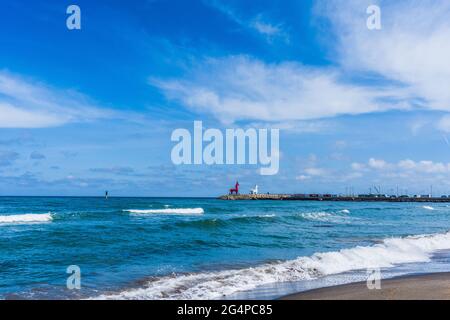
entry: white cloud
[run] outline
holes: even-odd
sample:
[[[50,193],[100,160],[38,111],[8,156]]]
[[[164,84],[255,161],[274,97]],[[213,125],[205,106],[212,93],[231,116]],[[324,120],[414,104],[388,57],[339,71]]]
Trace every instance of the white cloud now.
[[[388,167],[388,163],[386,161],[378,159],[372,158],[370,158],[368,162],[369,167],[376,169],[383,169],[387,167]]]
[[[368,30],[366,23],[367,18],[366,8],[375,2],[371,0],[351,0],[347,1],[329,0],[319,2],[318,10],[327,17],[332,24],[332,30],[338,39],[337,60],[345,69],[360,72],[370,72],[390,81],[398,83],[404,90],[404,94],[408,96],[410,104],[431,109],[450,111],[450,91],[448,87],[450,80],[450,65],[447,60],[450,55],[450,9],[450,1],[422,0],[391,1],[385,0],[375,1],[381,7],[382,21],[382,30]]]
[[[254,21],[253,22],[252,24],[255,29],[262,34],[269,36],[273,36],[278,34],[279,32],[280,34],[280,28],[276,26],[272,25],[268,23],[263,22],[258,19]]]
[[[296,180],[300,181],[304,181],[309,179],[312,177],[305,175],[300,175],[296,177]]]
[[[310,159],[308,160],[310,167],[307,167],[302,170],[303,172],[299,175],[294,178],[299,181],[304,181],[309,180],[313,178],[326,178],[330,175],[329,174],[328,170],[314,166],[314,161],[315,163],[317,159],[316,159],[315,155],[310,155]]]
[[[14,74],[4,71],[0,71],[0,128],[37,128],[57,126],[72,122],[81,122],[102,119],[110,119],[118,116],[118,113],[107,109],[103,109],[99,107],[86,96],[79,93],[73,90],[59,90],[39,82]]]
[[[403,160],[398,163],[398,167],[405,170],[414,171],[421,173],[426,173],[430,174],[437,173],[450,173],[450,163],[447,164],[439,162],[435,162],[426,160],[417,162],[407,159],[408,160]]]
[[[251,122],[246,125],[246,127],[251,128],[262,128],[266,127],[276,129],[283,130],[283,132],[287,132],[299,134],[316,133],[320,132],[324,132],[332,130],[336,126],[333,122],[326,120],[319,120],[315,121],[311,120],[307,121],[291,121],[287,120],[282,122],[273,122],[268,126],[267,122]]]
[[[320,168],[312,167],[314,168],[307,168],[304,170],[306,174],[310,175],[311,176],[325,176],[327,172],[324,169]]]
[[[351,0],[347,1],[324,0],[318,2],[317,11],[331,22],[332,39],[337,39],[335,45],[335,67],[309,67],[297,62],[266,63],[248,56],[232,56],[200,61],[182,79],[152,79],[151,83],[161,89],[169,99],[177,100],[185,106],[199,113],[209,113],[224,122],[233,122],[241,120],[252,120],[281,122],[327,118],[343,115],[354,115],[392,110],[408,110],[421,109],[450,111],[450,65],[447,60],[450,55],[450,2],[430,0],[418,1],[375,1],[382,9],[382,29],[374,31],[366,27],[367,16],[366,9],[375,2],[371,0]],[[214,0],[211,4],[241,25],[249,26],[268,36],[279,34],[282,28],[263,19],[261,15],[244,22],[234,11]],[[450,130],[450,120],[444,118],[439,125],[441,130]],[[354,78],[369,78],[375,81],[359,82],[346,80],[348,75]],[[416,123],[411,129],[416,133],[424,123]]]
[[[150,83],[162,90],[169,99],[176,100],[196,112],[212,114],[223,122],[232,122],[240,120],[283,121],[308,120],[329,117],[346,114],[360,114],[398,108],[405,108],[401,104],[381,102],[382,98],[387,98],[393,93],[388,90],[382,91],[377,88],[371,88],[353,85],[343,82],[339,73],[334,69],[307,67],[301,64],[293,62],[287,62],[276,64],[270,64],[245,56],[233,56],[220,59],[208,59],[203,62],[183,79],[170,80],[150,79]]]
[[[352,163],[351,166],[352,170],[357,171],[361,171],[366,170],[366,166],[364,164],[358,163]]]
[[[401,160],[398,164],[398,166],[402,169],[411,170],[409,169],[414,169],[416,167],[416,163],[412,160],[408,159],[404,160]]]
[[[349,170],[345,169],[327,168],[312,166],[302,170],[301,174],[294,178],[298,181],[308,181],[314,179],[329,183],[342,182],[342,183],[355,182],[364,187],[373,183],[384,185],[408,184],[417,188],[423,187],[422,183],[429,183],[439,185],[448,184],[450,176],[450,163],[437,162],[429,160],[424,160],[416,161],[409,159],[404,159],[397,162],[391,162],[381,159],[369,158],[366,163],[355,162],[351,163]]]
[[[39,110],[25,110],[21,108],[16,107],[7,103],[0,102],[0,128],[31,128],[48,127],[60,125],[69,121],[69,119],[63,115],[58,115],[58,114],[49,112],[45,110],[37,111]]]
[[[262,14],[258,14],[250,23],[249,26],[255,30],[260,34],[264,36],[269,43],[273,42],[273,40],[278,39],[282,39],[286,43],[290,43],[290,38],[284,27],[280,24],[275,25],[275,24],[269,22],[264,18]]]
[[[400,160],[398,163],[390,163],[384,160],[372,158],[368,160],[367,165],[359,163],[351,163],[351,169],[358,172],[366,171],[366,172],[370,169],[376,170],[386,174],[386,175],[393,176],[391,175],[406,177],[412,174],[446,174],[450,173],[450,163],[434,162],[435,161],[426,160],[416,161],[409,159]]]
[[[309,67],[297,62],[267,63],[252,57],[240,55],[197,61],[183,77],[176,79],[151,79],[150,83],[158,88],[169,98],[198,113],[211,114],[226,124],[242,120],[283,123],[335,117],[341,115],[355,115],[392,110],[413,110],[417,109],[450,111],[450,65],[447,60],[450,55],[450,3],[446,1],[423,0],[388,1],[356,0],[343,1],[335,0],[318,1],[317,11],[331,22],[332,39],[336,39],[336,43],[330,42],[334,49],[335,67],[314,66]],[[209,1],[210,5],[224,13],[241,26],[250,27],[267,36],[279,35],[283,30],[280,24],[269,23],[261,14],[249,19],[244,19],[229,7],[218,1]],[[367,28],[367,7],[373,3],[381,5],[382,15],[382,29],[374,31]],[[439,124],[439,129],[450,132],[450,120],[443,118]],[[415,134],[426,124],[422,122],[413,123],[411,130]],[[360,77],[371,81],[355,81]]]

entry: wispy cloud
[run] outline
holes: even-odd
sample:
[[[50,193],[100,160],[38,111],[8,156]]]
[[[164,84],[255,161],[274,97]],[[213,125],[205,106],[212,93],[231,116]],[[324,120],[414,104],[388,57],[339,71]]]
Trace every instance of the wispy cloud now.
[[[391,163],[381,159],[370,158],[366,164],[362,163],[352,163],[351,168],[355,171],[364,172],[368,172],[371,170],[375,170],[386,173],[394,172],[398,174],[409,174],[407,175],[416,174],[450,174],[450,163],[436,162],[429,160],[424,160],[416,161],[409,159],[400,160],[396,163]]]
[[[212,114],[224,122],[232,122],[241,120],[282,121],[308,120],[333,117],[341,115],[354,115],[392,110],[433,110],[450,111],[450,65],[447,60],[450,54],[450,19],[450,3],[443,1],[378,1],[382,11],[382,30],[372,31],[366,27],[367,14],[366,9],[373,1],[332,1],[318,1],[317,11],[331,23],[330,32],[336,40],[329,43],[336,57],[333,66],[307,66],[297,62],[268,63],[248,56],[230,56],[200,61],[180,79],[152,79],[152,83],[161,89],[169,99],[174,99],[194,111]],[[243,20],[227,7],[218,2],[213,2],[216,7],[226,13],[238,23],[243,24]],[[268,34],[277,34],[277,28],[270,25],[259,24],[253,20],[252,26]],[[441,129],[448,128],[445,117],[440,124]],[[369,78],[374,81],[357,81],[363,78]]]
[[[205,1],[205,3],[214,8],[218,10],[225,15],[231,20],[237,24],[262,36],[269,42],[271,42],[277,38],[282,40],[287,43],[289,43],[290,39],[288,34],[283,24],[270,22],[262,13],[257,14],[250,18],[245,18],[234,9],[218,0],[212,0],[210,1]]]
[[[232,122],[240,120],[287,121],[318,119],[348,114],[361,114],[396,109],[403,109],[408,107],[401,99],[402,91],[389,87],[369,87],[346,82],[339,71],[334,68],[327,68],[309,67],[296,62],[286,62],[275,64],[266,63],[251,57],[241,55],[227,57],[219,59],[207,59],[192,68],[191,72],[181,79],[150,79],[150,83],[161,89],[169,99],[177,100],[185,106],[195,111],[203,113],[211,113],[223,122]],[[397,95],[395,102],[391,99],[393,95]]]
[[[301,171],[299,175],[294,179],[301,182],[307,181],[311,183],[316,183],[320,182],[325,184],[346,183],[351,183],[363,188],[367,187],[369,183],[377,183],[385,187],[398,185],[409,186],[411,191],[423,192],[424,184],[426,189],[428,184],[439,185],[443,192],[450,185],[448,182],[450,175],[450,163],[427,160],[417,160],[405,159],[394,162],[390,162],[386,160],[377,158],[371,158],[364,162],[353,162],[347,168],[325,167],[307,167]]]
[[[331,23],[332,27],[330,31],[337,40],[336,47],[336,59],[343,67],[352,72],[367,72],[375,74],[387,81],[396,82],[402,85],[408,93],[410,101],[417,106],[437,110],[450,111],[450,91],[448,87],[450,80],[450,65],[447,60],[450,55],[450,22],[448,18],[450,14],[450,2],[430,0],[418,1],[413,0],[399,1],[376,1],[381,8],[382,18],[382,29],[373,31],[366,29],[366,8],[374,1],[364,0],[352,0],[348,1],[330,0],[319,1],[318,12],[324,15]]]
[[[87,96],[74,90],[63,90],[52,87],[39,81],[16,74],[5,71],[0,71],[0,128],[35,128],[52,127],[74,122],[86,122],[104,119],[112,119],[133,120],[137,116],[130,113],[126,114],[103,107]]]
[[[368,166],[371,168],[376,169],[384,169],[390,166],[389,165],[386,161],[385,161],[381,159],[370,158],[368,162]]]
[[[446,17],[450,10],[450,4],[429,2],[406,1],[401,3],[381,2],[383,22],[381,31],[371,31],[366,28],[366,5],[358,1],[331,1],[322,6],[326,16],[332,23],[338,41],[336,45],[338,54],[336,67],[309,67],[297,62],[267,63],[249,56],[232,56],[216,59],[204,59],[181,79],[152,79],[152,83],[161,89],[169,99],[177,100],[194,111],[212,114],[224,122],[232,122],[240,120],[285,121],[317,119],[349,114],[353,115],[398,109],[413,109],[418,108],[450,111],[450,91],[447,87],[450,82],[450,69],[447,60],[450,55],[450,45],[444,39],[450,38],[450,23]],[[346,80],[345,74],[356,74],[375,73],[381,81],[369,84]],[[212,4],[242,25],[244,21],[227,7],[218,2]],[[262,24],[257,18],[251,25],[268,34],[277,34],[277,28]],[[416,21],[415,17],[420,17],[420,23]]]
[[[245,127],[252,128],[264,128],[264,127],[280,129],[287,133],[298,134],[322,133],[331,131],[335,129],[335,125],[332,121],[328,120],[323,120],[311,121],[313,120],[305,121],[290,121],[286,120],[281,122],[271,122],[269,126],[267,122],[249,122]]]
[[[262,14],[259,14],[249,22],[249,26],[265,37],[268,42],[272,42],[276,39],[282,39],[285,43],[289,43],[290,39],[289,35],[282,24],[273,24],[269,22],[264,18]]]
[[[133,168],[129,167],[121,167],[115,166],[117,167],[105,168],[92,168],[91,167],[90,172],[97,173],[116,174],[117,175],[133,175],[135,174],[135,170]]]

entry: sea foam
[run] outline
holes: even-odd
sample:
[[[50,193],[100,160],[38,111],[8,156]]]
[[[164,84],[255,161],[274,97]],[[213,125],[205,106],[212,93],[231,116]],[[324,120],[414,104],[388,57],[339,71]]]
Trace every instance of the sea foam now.
[[[45,214],[30,214],[8,215],[0,215],[0,224],[22,223],[27,223],[48,222],[53,220],[52,215],[49,213]]]
[[[398,264],[418,262],[428,262],[433,252],[439,250],[450,249],[450,231],[449,233],[429,235],[413,236],[402,238],[392,238],[386,239],[380,243],[372,246],[360,246],[333,252],[317,253],[308,257],[300,257],[296,259],[272,264],[266,264],[251,268],[181,275],[175,275],[158,278],[149,282],[142,288],[129,290],[116,294],[98,296],[97,299],[219,299],[238,292],[253,289],[258,286],[273,283],[314,279],[323,276],[358,270],[363,270],[367,268],[388,268]]]
[[[334,223],[339,224],[344,223],[348,223],[350,222],[350,218],[346,215],[336,214],[325,212],[308,212],[306,213],[301,213],[300,215],[303,219],[311,221],[324,222]]]
[[[167,209],[155,209],[141,210],[133,209],[125,210],[123,211],[135,214],[164,214],[185,215],[199,215],[204,213],[204,212],[203,208],[175,208],[171,209],[165,208]]]

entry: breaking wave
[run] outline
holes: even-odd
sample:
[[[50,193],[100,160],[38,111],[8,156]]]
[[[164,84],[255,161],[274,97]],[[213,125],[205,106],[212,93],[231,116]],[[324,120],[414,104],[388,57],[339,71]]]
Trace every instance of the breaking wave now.
[[[45,214],[30,214],[8,215],[1,215],[0,218],[0,224],[24,223],[28,223],[47,222],[52,221],[52,216],[49,212]]]
[[[326,212],[308,212],[306,213],[301,213],[300,215],[303,219],[315,222],[320,222],[337,223],[335,224],[344,223],[348,223],[351,219],[346,215],[335,214]]]
[[[167,209],[157,209],[141,210],[133,209],[125,210],[123,211],[128,212],[134,214],[164,214],[185,215],[199,215],[204,213],[204,212],[203,208],[177,208],[171,209],[165,208]]]
[[[371,246],[360,246],[333,252],[317,253],[308,257],[302,257],[292,260],[261,265],[256,267],[236,270],[191,274],[166,276],[149,281],[143,288],[127,290],[117,294],[101,295],[95,299],[219,299],[241,291],[250,290],[262,285],[273,283],[314,279],[323,276],[371,268],[389,268],[401,263],[429,262],[433,252],[439,250],[450,249],[450,231],[449,233],[384,239],[381,243]]]

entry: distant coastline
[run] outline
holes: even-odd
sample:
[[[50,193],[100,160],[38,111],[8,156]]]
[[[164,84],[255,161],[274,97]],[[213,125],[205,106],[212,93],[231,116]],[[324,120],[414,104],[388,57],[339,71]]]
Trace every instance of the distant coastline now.
[[[443,203],[447,202],[450,203],[450,197],[446,196],[437,197],[433,197],[429,195],[415,196],[404,196],[382,195],[360,195],[348,196],[325,194],[239,194],[237,195],[223,195],[218,198],[222,200],[273,200],[306,201],[339,201],[362,202],[426,202]]]

